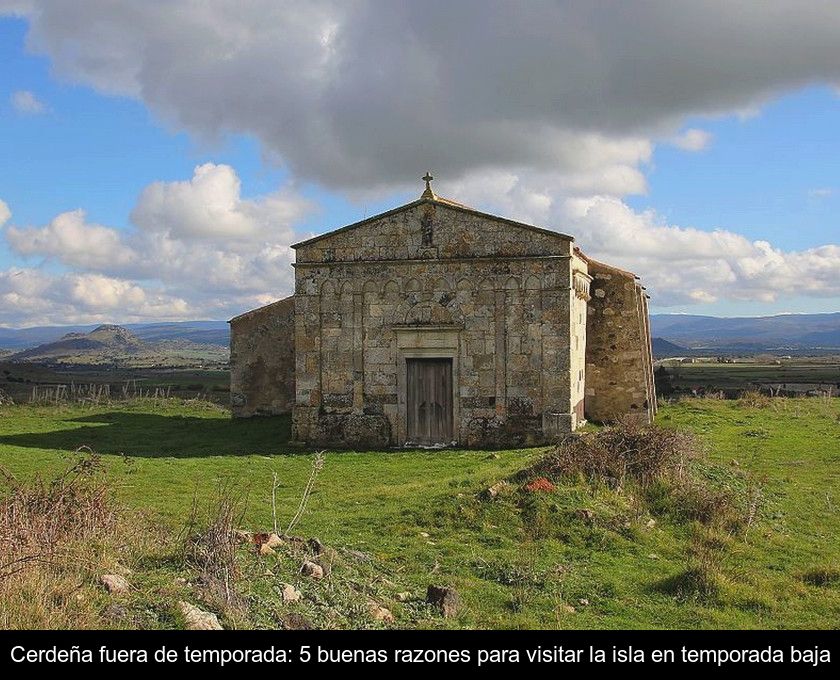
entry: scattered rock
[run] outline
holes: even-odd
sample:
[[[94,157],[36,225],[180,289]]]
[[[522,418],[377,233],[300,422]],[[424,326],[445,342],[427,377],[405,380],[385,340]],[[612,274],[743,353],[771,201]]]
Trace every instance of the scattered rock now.
[[[406,602],[412,598],[412,593],[407,591],[396,594],[395,599],[399,602]]]
[[[740,467],[740,464],[738,460],[734,459],[733,458],[730,462],[730,465],[734,467]]]
[[[656,525],[657,523],[655,519],[651,518],[647,522],[645,526],[649,529],[653,529]]]
[[[420,532],[420,536],[424,538],[429,538],[430,536],[430,534],[426,532]]]
[[[173,579],[173,585],[180,587],[188,586],[190,584],[189,583],[187,579],[182,577],[177,577]]]
[[[264,544],[273,549],[283,546],[286,542],[277,534],[273,532],[269,534],[268,538]]]
[[[584,598],[580,598],[578,601],[579,605],[584,606],[589,606],[590,603],[588,599]]]
[[[185,620],[187,629],[192,630],[223,630],[216,614],[205,611],[194,605],[185,601],[178,601],[179,608]]]
[[[492,485],[485,490],[483,494],[486,498],[492,499],[496,498],[503,489],[508,486],[508,481],[502,480]]]
[[[126,593],[130,591],[130,586],[127,580],[123,576],[116,574],[105,574],[100,577],[100,581],[109,593],[113,595]]]
[[[455,616],[460,608],[461,603],[459,595],[455,589],[448,587],[441,587],[430,585],[428,587],[426,601],[439,609],[442,615],[446,618]]]
[[[314,555],[320,555],[325,551],[325,547],[323,543],[317,538],[314,537],[309,539],[308,544],[310,549]]]
[[[650,559],[654,560],[658,560],[659,558],[660,557],[656,554],[649,554],[647,557]]]
[[[373,620],[388,623],[393,623],[395,619],[391,611],[385,607],[371,601],[368,605],[369,611]]]
[[[270,546],[269,546],[268,542],[263,542],[265,543],[260,544],[258,549],[258,553],[263,556],[271,555],[275,554],[275,550]]]
[[[291,603],[299,601],[301,597],[301,593],[293,586],[290,584],[283,584],[281,593],[282,601],[285,603]]]
[[[492,453],[485,457],[485,460],[498,460],[501,456],[497,453]]]
[[[314,562],[306,560],[301,567],[301,573],[306,576],[316,579],[322,579],[324,576],[324,570],[322,566]]]
[[[568,613],[573,614],[571,613],[576,613],[576,608],[570,605],[566,604],[560,606],[560,609],[565,612]]]

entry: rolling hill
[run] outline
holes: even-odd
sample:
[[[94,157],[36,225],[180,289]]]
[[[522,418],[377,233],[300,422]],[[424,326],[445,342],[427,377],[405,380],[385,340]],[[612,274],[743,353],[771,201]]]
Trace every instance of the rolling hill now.
[[[105,324],[94,328],[88,332],[72,331],[51,342],[43,343],[14,353],[5,357],[6,361],[33,363],[48,365],[112,365],[128,367],[183,365],[187,366],[198,365],[208,362],[225,362],[227,357],[227,347],[217,344],[199,343],[178,335],[150,331],[149,336],[159,338],[163,335],[164,339],[147,340],[123,326]]]
[[[153,342],[166,340],[187,341],[201,344],[227,347],[229,343],[229,327],[226,321],[189,321],[185,322],[169,322],[134,324],[121,324],[121,327],[131,332],[137,339],[147,342]],[[73,325],[71,326],[51,326],[16,329],[8,328],[0,328],[0,349],[15,350],[19,351],[59,341],[71,334],[84,335],[96,330],[99,325]]]

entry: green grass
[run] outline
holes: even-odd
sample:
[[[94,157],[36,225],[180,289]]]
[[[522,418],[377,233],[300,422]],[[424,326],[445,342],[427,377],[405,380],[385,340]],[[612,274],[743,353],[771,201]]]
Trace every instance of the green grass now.
[[[571,482],[545,494],[524,494],[512,483],[494,500],[480,500],[478,492],[534,462],[546,449],[499,451],[458,451],[329,452],[307,510],[295,534],[318,537],[328,545],[365,551],[396,581],[420,595],[429,583],[455,585],[465,602],[463,614],[448,621],[397,605],[397,625],[476,627],[675,628],[836,627],[840,617],[840,400],[776,400],[770,408],[752,409],[728,401],[688,400],[662,408],[659,423],[696,431],[709,451],[701,469],[709,481],[743,490],[760,486],[763,504],[748,532],[730,536],[661,511],[650,524],[651,510],[631,488],[616,492]],[[246,529],[270,530],[272,474],[279,476],[278,505],[281,523],[292,517],[311,468],[312,452],[288,447],[289,421],[284,417],[231,421],[226,411],[208,404],[172,401],[164,403],[137,402],[108,407],[5,407],[0,410],[0,464],[20,478],[59,471],[78,446],[86,445],[101,454],[119,500],[177,531],[182,527],[196,499],[202,508],[223,486],[247,497]],[[697,572],[697,559],[714,562],[714,583],[697,582],[709,574]]]

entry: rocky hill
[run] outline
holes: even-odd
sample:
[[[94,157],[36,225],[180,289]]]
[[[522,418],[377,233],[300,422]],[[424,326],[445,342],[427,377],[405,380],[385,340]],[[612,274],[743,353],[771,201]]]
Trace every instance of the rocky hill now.
[[[142,339],[129,329],[119,325],[105,324],[86,332],[73,331],[65,334],[57,340],[40,344],[5,357],[7,361],[34,363],[49,365],[101,365],[134,366],[195,365],[210,362],[224,362],[227,358],[227,349],[218,345],[202,344],[183,339],[149,341]]]
[[[181,340],[206,345],[215,345],[225,347],[229,346],[229,327],[226,321],[186,321],[179,322],[139,323],[121,324],[120,327],[129,331],[138,339],[148,342],[167,340]],[[97,329],[96,325],[76,325],[74,326],[48,326],[24,328],[0,328],[0,349],[11,350],[18,352],[45,344],[60,341],[68,335],[86,336]]]

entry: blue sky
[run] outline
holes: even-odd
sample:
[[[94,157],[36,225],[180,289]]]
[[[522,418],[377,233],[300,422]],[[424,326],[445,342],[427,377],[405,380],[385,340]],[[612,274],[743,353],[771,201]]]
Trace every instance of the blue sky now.
[[[439,193],[474,205],[574,233],[583,248],[633,267],[651,285],[654,311],[725,315],[840,311],[840,289],[831,282],[836,276],[840,182],[836,160],[840,155],[840,99],[835,85],[817,77],[760,91],[742,108],[722,99],[664,114],[642,129],[633,120],[617,131],[615,121],[605,120],[591,151],[568,160],[563,149],[557,155],[566,165],[560,171],[538,159],[511,158],[509,181],[504,156],[453,162],[444,149],[419,141],[415,177],[391,159],[401,150],[387,143],[391,119],[370,125],[374,148],[381,124],[382,150],[366,150],[358,160],[359,175],[370,174],[369,190],[341,177],[355,174],[352,154],[343,175],[341,153],[354,140],[338,139],[333,162],[319,145],[307,147],[304,133],[257,120],[250,108],[225,116],[236,104],[212,101],[196,106],[221,106],[210,124],[176,93],[158,93],[154,79],[123,87],[117,72],[102,74],[68,56],[46,26],[26,42],[34,19],[6,17],[0,21],[0,199],[12,214],[0,232],[0,271],[5,271],[8,313],[0,312],[0,324],[60,323],[99,318],[118,321],[146,318],[218,318],[289,292],[290,273],[267,273],[270,266],[290,270],[289,242],[360,219],[413,198],[428,163],[436,173]],[[231,219],[229,231],[196,236],[188,209],[200,213],[219,188],[230,199],[221,220]],[[203,266],[223,260],[218,277],[157,273],[147,265],[164,254]],[[691,257],[716,230],[728,233],[722,242],[742,251],[729,262]],[[89,239],[99,258],[85,257],[85,243],[71,256],[50,247],[51,239]],[[823,280],[810,288],[797,285],[796,265],[818,266]],[[265,275],[249,288],[234,270],[238,265]],[[704,142],[693,146],[678,142],[687,129],[701,132]],[[651,251],[631,253],[621,239],[639,243],[651,238]],[[684,259],[685,285],[667,264],[670,258]],[[277,95],[277,121],[283,120],[292,101]],[[85,212],[69,227],[56,218],[77,209]],[[202,189],[195,168],[207,164],[208,188]],[[557,124],[559,140],[569,140],[568,120]],[[34,98],[36,110],[19,105],[21,92]],[[96,46],[82,36],[70,36],[95,54]],[[486,188],[497,181],[505,188],[488,197]],[[595,170],[586,154],[607,158]],[[751,245],[758,240],[770,242],[772,253]],[[97,286],[110,286],[107,297],[90,291]],[[361,104],[345,103],[348,120]],[[619,182],[603,179],[618,168]],[[272,222],[272,209],[287,216]],[[412,135],[409,121],[401,134]]]
[[[246,135],[231,135],[219,140],[193,139],[187,133],[174,131],[155,118],[142,103],[125,97],[101,95],[89,87],[71,84],[52,76],[49,59],[29,53],[25,49],[26,20],[9,18],[0,20],[0,91],[4,95],[0,104],[0,168],[0,197],[14,209],[15,223],[30,225],[44,224],[61,211],[84,208],[91,221],[123,229],[129,227],[129,214],[141,190],[153,180],[173,181],[188,178],[196,165],[207,162],[233,165],[241,179],[243,197],[258,196],[272,191],[289,179],[287,171],[265,159],[258,141]],[[355,204],[335,193],[321,190],[310,182],[301,190],[319,204],[319,211],[301,223],[301,230],[323,231],[325,227],[338,226],[391,206],[386,199]],[[45,106],[44,114],[28,115],[16,112],[11,101],[12,92],[32,91]],[[15,262],[17,258],[6,249],[0,249],[0,267]]]
[[[840,180],[836,160],[840,151],[840,97],[828,87],[810,87],[781,97],[763,107],[759,113],[741,118],[733,115],[722,119],[689,119],[685,126],[702,128],[714,134],[712,144],[700,153],[692,154],[667,146],[658,147],[648,172],[649,190],[647,195],[630,199],[630,204],[640,208],[654,208],[673,222],[709,230],[720,228],[732,229],[752,239],[764,239],[781,244],[793,243],[801,247],[815,246],[831,241],[836,242],[840,228],[837,217],[840,212]]]

